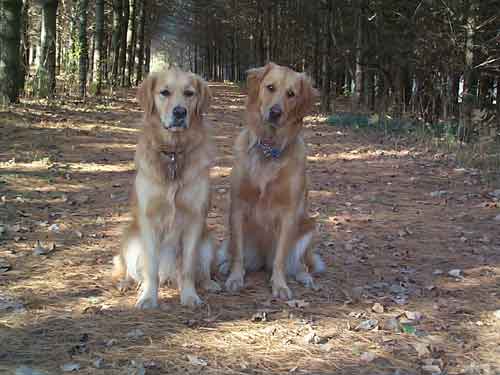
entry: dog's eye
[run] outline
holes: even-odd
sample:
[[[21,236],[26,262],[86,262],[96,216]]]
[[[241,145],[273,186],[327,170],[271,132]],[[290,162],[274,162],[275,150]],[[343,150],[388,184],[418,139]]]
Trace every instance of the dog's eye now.
[[[274,92],[275,90],[275,86],[272,84],[267,85],[266,87],[270,92]]]
[[[295,95],[295,94],[292,90],[288,90],[287,92],[287,96],[290,98],[294,97]]]
[[[169,94],[171,94],[169,90],[165,89],[160,91],[160,95],[163,95],[161,96],[167,97],[171,95]]]
[[[194,94],[194,92],[190,90],[186,90],[185,92],[184,90],[184,95],[187,97],[192,97]]]

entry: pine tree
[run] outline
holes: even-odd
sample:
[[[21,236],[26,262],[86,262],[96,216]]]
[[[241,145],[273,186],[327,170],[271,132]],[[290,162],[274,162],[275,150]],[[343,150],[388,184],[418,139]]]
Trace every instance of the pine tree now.
[[[41,48],[37,72],[38,88],[38,94],[41,96],[47,96],[51,97],[55,94],[56,86],[56,20],[57,16],[58,0],[44,0],[42,7],[41,38]]]
[[[17,102],[20,89],[19,85],[21,72],[20,69],[21,64],[20,51],[21,21],[22,0],[2,0],[0,3],[0,92],[0,103],[5,101],[12,102]]]

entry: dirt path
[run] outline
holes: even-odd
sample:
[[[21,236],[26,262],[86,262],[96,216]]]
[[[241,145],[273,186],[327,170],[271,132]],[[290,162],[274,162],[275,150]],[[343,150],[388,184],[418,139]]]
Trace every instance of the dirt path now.
[[[298,307],[271,300],[270,289],[262,274],[249,276],[246,290],[239,296],[203,295],[207,304],[195,311],[179,306],[177,290],[162,288],[160,311],[142,312],[133,309],[135,293],[120,295],[111,285],[108,277],[112,252],[118,248],[121,227],[127,220],[127,194],[133,175],[132,161],[140,114],[131,95],[103,103],[61,103],[53,108],[28,102],[9,113],[0,113],[0,320],[0,367],[10,371],[22,365],[59,374],[61,364],[79,363],[81,374],[142,374],[189,373],[240,374],[264,373],[351,374],[414,374],[440,372],[451,374],[500,374],[500,317],[493,313],[500,308],[500,244],[498,203],[489,193],[495,189],[481,185],[478,173],[455,168],[448,158],[382,138],[331,127],[308,117],[305,135],[309,148],[311,211],[320,223],[316,246],[328,264],[328,272],[320,277],[321,292],[311,292],[291,282]],[[214,85],[215,98],[209,118],[213,121],[219,154],[213,176],[213,203],[208,222],[223,239],[232,143],[242,125],[243,95],[236,86]],[[47,255],[32,254],[37,239],[45,251],[54,243],[56,247]],[[462,270],[458,278],[447,275],[453,269]]]

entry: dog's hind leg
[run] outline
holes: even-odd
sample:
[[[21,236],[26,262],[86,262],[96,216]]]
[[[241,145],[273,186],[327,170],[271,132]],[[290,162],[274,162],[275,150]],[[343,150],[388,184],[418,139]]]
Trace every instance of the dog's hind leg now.
[[[310,273],[306,269],[304,262],[304,257],[310,245],[312,238],[312,231],[304,235],[297,240],[294,246],[287,259],[287,275],[294,277],[296,281],[302,284],[308,288],[316,289],[316,286],[312,277]]]
[[[214,261],[214,257],[215,247],[213,239],[209,233],[203,239],[200,247],[198,275],[197,275],[200,281],[200,284],[203,289],[210,292],[219,292],[221,288],[219,284],[211,278],[211,273],[212,265]]]
[[[222,243],[218,249],[217,249],[215,257],[215,261],[216,269],[221,275],[226,276],[229,274],[231,265],[231,260],[229,252],[229,240],[225,239]]]
[[[161,285],[167,282],[176,283],[176,247],[169,245],[163,245],[160,250],[159,259],[159,281]]]
[[[311,249],[306,250],[305,258],[305,262],[308,268],[309,272],[313,273],[314,274],[318,274],[322,273],[326,271],[326,265],[324,261],[322,260],[320,255],[316,253]]]
[[[130,288],[133,282],[134,281],[127,277],[127,266],[123,254],[120,254],[113,257],[113,266],[111,276],[112,279],[116,284],[117,289],[121,292],[124,292]]]
[[[141,257],[142,249],[140,239],[136,236],[130,236],[125,241],[119,255],[116,255],[113,259],[112,279],[117,282],[117,286],[120,291],[124,291],[130,288],[134,282],[140,283],[142,279],[141,274]]]
[[[120,251],[120,254],[114,256],[113,259],[113,265],[111,273],[111,279],[115,282],[121,282],[124,278],[125,280],[127,269],[126,263],[123,255]]]
[[[324,263],[318,254],[315,254],[311,248],[311,244],[314,231],[314,224],[311,219],[304,222],[302,235],[298,239],[295,244],[293,249],[290,253],[287,260],[287,274],[295,278],[296,281],[301,283],[306,287],[314,289],[318,289],[310,273],[319,273],[324,271],[326,267]]]
[[[230,273],[225,284],[226,290],[232,293],[236,293],[243,288],[244,284],[245,269],[244,268],[244,244],[245,246],[243,212],[241,208],[237,208],[231,207],[230,222],[229,254],[231,261]],[[234,205],[232,201],[230,205]]]

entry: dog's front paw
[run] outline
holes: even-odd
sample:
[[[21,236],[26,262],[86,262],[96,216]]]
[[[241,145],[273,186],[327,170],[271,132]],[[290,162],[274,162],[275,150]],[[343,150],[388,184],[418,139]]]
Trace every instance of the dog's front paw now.
[[[226,281],[225,286],[227,291],[228,291],[232,293],[236,293],[238,292],[243,288],[244,284],[244,278],[242,273],[238,272],[233,272]]]
[[[206,280],[202,285],[202,288],[207,291],[209,292],[216,293],[221,291],[221,287],[216,281],[209,279],[210,280]]]
[[[199,297],[195,291],[184,291],[186,292],[181,292],[180,300],[182,305],[190,307],[194,307],[202,304],[203,302],[201,298]]]
[[[274,298],[278,298],[284,300],[290,300],[292,297],[292,293],[291,291],[284,280],[274,281],[273,279],[272,284],[272,294]]]
[[[146,293],[141,293],[136,303],[136,308],[143,310],[146,309],[153,309],[158,307],[158,300],[157,296],[145,294]]]

